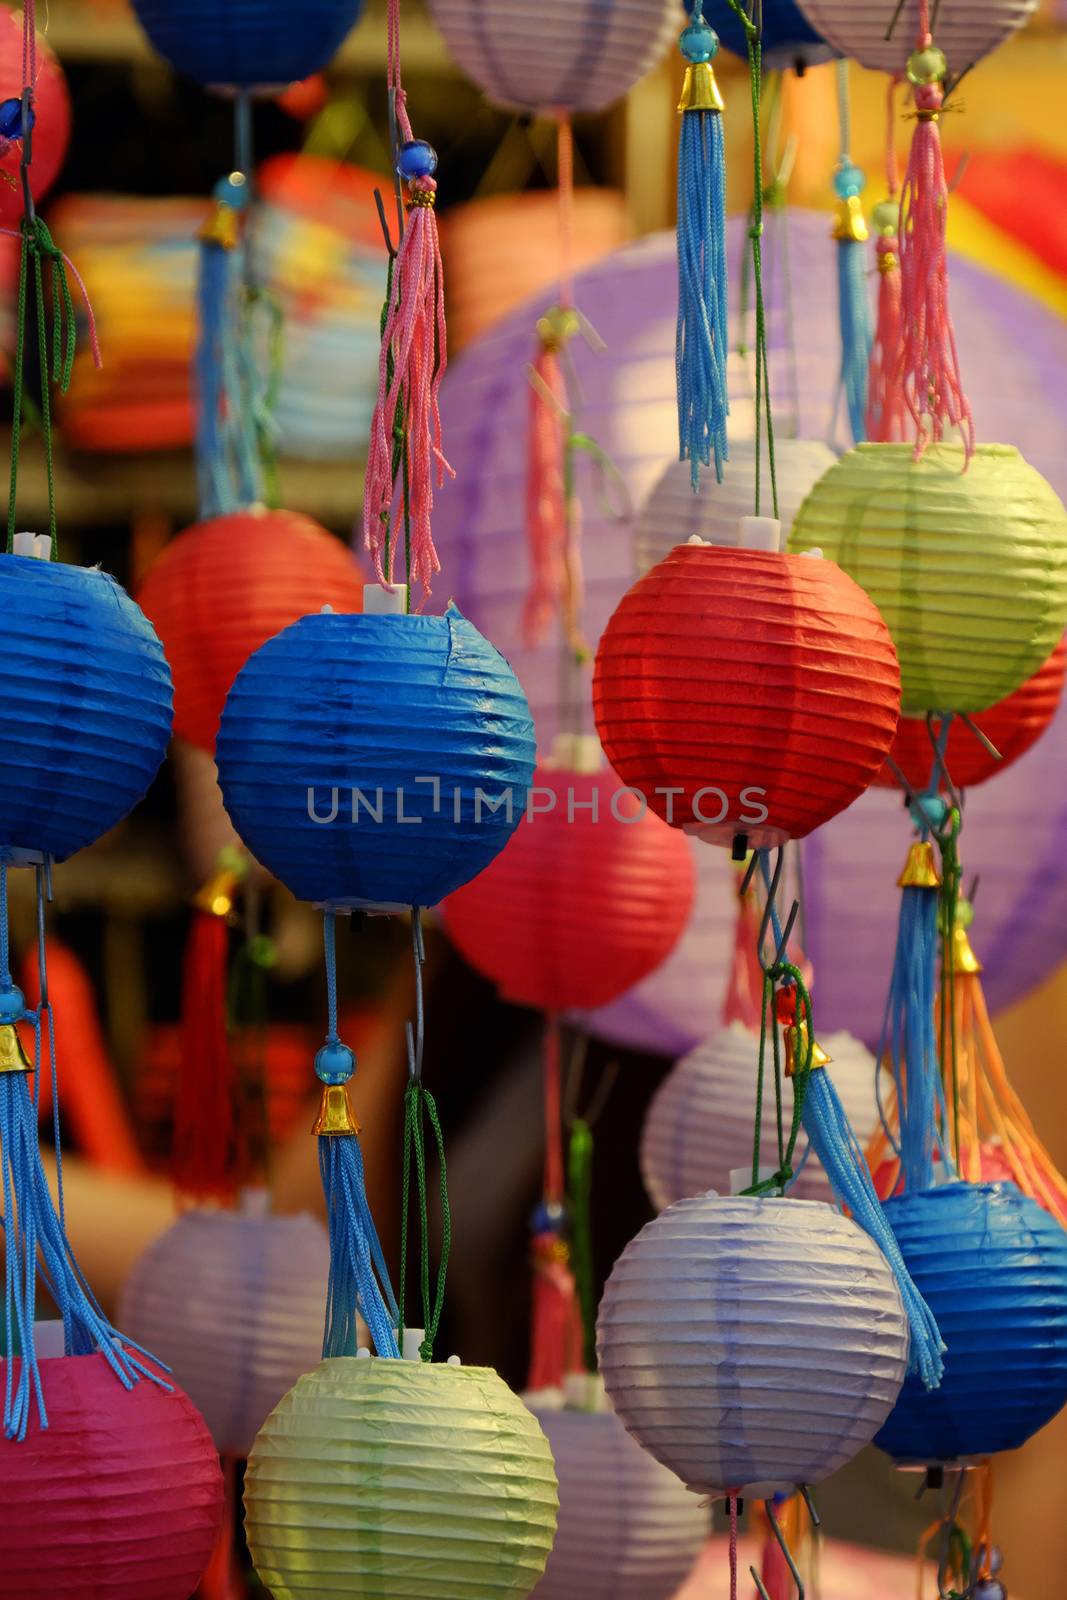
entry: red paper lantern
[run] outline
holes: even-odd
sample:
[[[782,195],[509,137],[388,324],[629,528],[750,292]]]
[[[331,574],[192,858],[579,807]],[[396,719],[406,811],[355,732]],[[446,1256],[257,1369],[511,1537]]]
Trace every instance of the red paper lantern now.
[[[340,612],[361,611],[363,576],[349,549],[307,516],[286,511],[249,510],[199,523],[174,539],[151,569],[136,597],[162,640],[174,681],[174,733],[212,754],[223,702],[239,670],[260,645],[294,621],[327,605]]]
[[[891,745],[899,714],[901,673],[888,629],[870,598],[835,563],[814,557],[692,543],[678,546],[629,590],[608,623],[596,655],[594,713],[605,751],[622,780],[640,791],[663,818],[716,843],[729,843],[741,833],[752,847],[772,846],[807,834],[849,805],[869,784]]]
[[[34,87],[34,120],[32,144],[31,190],[35,199],[40,199],[52,186],[65,158],[71,131],[71,109],[65,77],[50,46],[39,34],[37,40],[37,75]],[[21,98],[23,84],[23,28],[21,12],[17,14],[5,10],[0,17],[0,101]],[[0,227],[19,227],[23,209],[23,198],[19,171],[22,154],[21,140],[8,142],[0,157]]]
[[[991,778],[1030,749],[1047,729],[1060,705],[1067,673],[1067,642],[1062,639],[1044,665],[1016,691],[972,719],[999,753],[1000,759],[995,759],[971,730],[957,718],[950,727],[945,749],[945,762],[954,786],[966,789]],[[933,751],[925,719],[901,717],[890,755],[913,789],[921,792],[929,783],[933,766]],[[896,787],[900,782],[887,763],[873,780],[881,787]]]
[[[41,1374],[48,1419],[47,1430],[34,1421],[24,1442],[0,1439],[0,1504],[3,1508],[3,1560],[0,1564],[0,1598],[20,1600],[189,1600],[207,1566],[222,1519],[223,1487],[217,1452],[202,1417],[182,1391],[144,1379],[126,1391],[100,1354],[43,1359]]]
[[[666,960],[688,921],[694,894],[695,878],[691,847],[607,773],[587,774],[541,767],[536,770],[529,811],[500,855],[477,878],[447,898],[443,907],[446,929],[464,958],[498,985],[505,998],[552,1012],[600,1006],[618,997]]]

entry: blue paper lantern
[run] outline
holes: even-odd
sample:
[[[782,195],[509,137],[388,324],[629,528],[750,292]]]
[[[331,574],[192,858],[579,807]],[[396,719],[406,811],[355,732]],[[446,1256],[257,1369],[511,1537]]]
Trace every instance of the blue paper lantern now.
[[[767,68],[806,67],[833,59],[836,52],[809,23],[793,0],[762,0],[762,60]],[[723,46],[737,55],[747,59],[747,41],[742,23],[726,0],[703,0],[703,16],[718,35]],[[696,0],[683,0],[690,15],[695,11]]]
[[[503,847],[524,814],[534,761],[533,726],[526,697],[507,662],[452,605],[443,616],[323,613],[304,617],[271,639],[250,657],[235,681],[223,711],[216,749],[220,785],[231,820],[251,853],[300,898],[339,909],[432,906],[480,872]]]
[[[303,79],[325,67],[361,15],[364,0],[133,0],[135,11],[153,46],[176,69],[204,85],[245,89],[280,87]]]
[[[981,1457],[1019,1447],[1067,1403],[1067,1231],[1012,1183],[982,1184],[953,1183],[889,1200],[884,1207],[912,1277],[934,1314],[947,1349],[941,1386],[927,1393],[913,1376],[906,1379],[896,1406],[874,1441],[898,1462],[931,1463]]]
[[[0,789],[0,850],[15,860],[48,856],[60,861],[93,842],[123,818],[146,792],[164,757],[171,732],[172,680],[161,644],[143,612],[114,579],[100,571],[20,555],[0,554],[0,697],[3,755]]]

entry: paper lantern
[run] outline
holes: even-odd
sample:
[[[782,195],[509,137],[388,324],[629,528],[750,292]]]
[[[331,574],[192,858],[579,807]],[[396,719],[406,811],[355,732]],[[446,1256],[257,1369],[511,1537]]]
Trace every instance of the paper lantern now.
[[[635,566],[638,573],[644,572],[694,535],[714,545],[738,546],[741,518],[752,514],[754,504],[755,446],[751,441],[730,442],[730,458],[721,484],[711,473],[702,474],[699,491],[694,495],[688,462],[671,461],[637,515],[634,533]],[[837,459],[830,447],[821,441],[784,439],[775,443],[778,510],[784,545],[798,509],[810,490]],[[767,515],[773,510],[765,447],[761,463],[762,508]]]
[[[830,1207],[813,1201],[702,1196],[681,1201],[650,1222],[624,1250],[608,1280],[599,1312],[598,1345],[601,1371],[617,1414],[639,1443],[694,1490],[762,1498],[798,1485],[818,1483],[852,1458],[873,1437],[894,1405],[907,1364],[909,1336],[896,1281],[878,1247],[857,1225]]]
[[[1001,773],[1035,743],[1049,727],[1061,703],[1067,667],[1067,644],[1062,639],[1046,662],[1013,693],[973,720],[1000,756],[998,760],[969,728],[957,721],[950,727],[943,755],[954,786],[967,789]],[[890,756],[913,789],[920,791],[928,786],[934,767],[933,748],[926,719],[901,718]],[[887,763],[874,781],[882,786],[899,787],[899,777]]]
[[[651,1201],[659,1209],[710,1189],[729,1194],[733,1170],[751,1166],[759,1042],[758,1036],[736,1022],[684,1057],[661,1083],[647,1110],[641,1138],[640,1159],[643,1180]],[[848,1033],[820,1036],[820,1044],[833,1060],[833,1080],[860,1143],[864,1145],[878,1124],[874,1057]],[[832,1201],[829,1183],[816,1157],[809,1153],[801,1168],[806,1142],[802,1133],[792,1166],[799,1174],[789,1193],[798,1197]],[[777,1118],[773,1081],[765,1083],[761,1138],[761,1165],[777,1166]],[[783,1079],[784,1124],[787,1135],[792,1113],[792,1079]]]
[[[320,1359],[323,1333],[323,1309],[329,1270],[329,1240],[323,1225],[309,1214],[291,1217],[212,1210],[189,1210],[144,1252],[123,1288],[119,1321],[127,1334],[164,1361],[203,1415],[220,1453],[245,1458],[266,1416],[295,1382]]]
[[[465,960],[496,983],[506,999],[550,1011],[596,1006],[613,999],[660,964],[682,931],[691,908],[695,871],[690,843],[646,809],[639,796],[620,789],[613,773],[591,774],[541,767],[535,773],[529,813],[498,857],[473,881],[448,898],[443,908],[446,930]]]
[[[934,445],[916,462],[910,444],[862,444],[846,454],[816,485],[795,518],[789,546],[793,552],[818,547],[863,586],[884,616],[896,644],[901,668],[903,710],[912,716],[931,711],[981,712],[1014,691],[1046,661],[1067,624],[1067,511],[1051,487],[1011,446],[980,445],[965,472],[962,446]]]
[[[769,69],[803,68],[830,60],[835,52],[815,30],[794,0],[763,0],[761,12],[761,48],[763,65]],[[723,45],[733,53],[747,60],[747,38],[740,20],[726,0],[703,0],[702,11],[704,18],[714,29]],[[694,0],[684,0],[689,13],[694,11]]]
[[[145,616],[116,581],[104,572],[27,556],[0,554],[0,609],[5,619],[0,635],[0,684],[6,725],[4,775],[0,804],[0,847],[64,858],[98,838],[128,814],[150,785],[163,759],[170,734],[172,694],[170,673],[159,640]]]
[[[1067,1234],[1059,1223],[1012,1184],[951,1184],[889,1200],[884,1207],[911,1275],[937,1319],[947,1348],[941,1386],[928,1393],[909,1376],[894,1410],[874,1441],[897,1461],[923,1463],[981,1457],[1017,1447],[1055,1416],[1067,1400]]]
[[[228,812],[246,846],[299,898],[340,907],[431,906],[482,870],[505,844],[523,816],[534,760],[533,730],[526,699],[505,660],[451,605],[444,616],[320,614],[304,617],[264,644],[242,668],[226,701],[216,749],[220,784]]]
[[[556,1529],[557,1489],[550,1448],[535,1418],[492,1370],[374,1358],[337,1358],[324,1361],[299,1381],[266,1421],[250,1457],[245,1481],[246,1533],[256,1572],[277,1600],[333,1595],[358,1600],[404,1600],[415,1594],[430,1600],[487,1600],[528,1595],[543,1571]]]
[[[199,748],[212,753],[223,703],[238,672],[253,651],[291,622],[326,605],[343,612],[360,610],[363,579],[348,547],[309,518],[298,513],[253,509],[215,518],[188,529],[165,548],[140,587],[138,599],[160,635],[174,676],[174,732]]]
[[[103,1595],[129,1600],[188,1600],[207,1567],[222,1517],[223,1488],[217,1453],[202,1418],[179,1388],[165,1389],[145,1379],[126,1391],[100,1354],[49,1358],[40,1363],[49,1423],[45,1430],[35,1423],[22,1443],[0,1439],[0,1497],[4,1506],[4,1559],[0,1566],[0,1596],[16,1600],[93,1600]]]
[[[536,6],[525,0],[429,0],[429,10],[454,61],[494,104],[504,109],[531,112],[593,112],[602,110],[621,97],[661,59],[680,31],[677,0],[543,0]]]
[[[177,70],[207,86],[246,89],[277,88],[307,77],[325,67],[361,15],[364,0],[236,0],[134,0],[134,10],[154,48]]]
[[[889,39],[885,38],[889,19],[878,0],[798,0],[800,11],[812,28],[838,52],[873,70],[903,75],[909,56],[915,48],[919,24],[918,0],[905,0]],[[946,0],[936,11],[936,44],[945,53],[951,73],[961,73],[1021,28],[1036,9],[1038,0]]]
[[[657,814],[723,844],[742,832],[754,848],[804,836],[851,803],[869,782],[891,744],[899,712],[899,673],[889,633],[874,606],[833,562],[768,552],[692,544],[680,546],[628,591],[605,630],[597,654],[593,688],[595,717],[606,755],[624,782],[642,791]]]
[[[31,191],[35,199],[41,199],[52,186],[64,161],[70,138],[71,112],[66,80],[54,53],[44,38],[37,35],[37,73],[34,83],[34,120],[30,174]],[[23,16],[6,11],[0,21],[0,101],[21,98],[23,85]],[[4,140],[0,159],[0,226],[18,229],[23,213],[23,199],[19,171],[22,154],[21,139]]]
[[[633,1440],[611,1410],[536,1409],[536,1414],[551,1447],[559,1485],[559,1518],[555,1541],[543,1579],[535,1589],[536,1600],[662,1600],[670,1600],[708,1535],[709,1517],[698,1498]]]

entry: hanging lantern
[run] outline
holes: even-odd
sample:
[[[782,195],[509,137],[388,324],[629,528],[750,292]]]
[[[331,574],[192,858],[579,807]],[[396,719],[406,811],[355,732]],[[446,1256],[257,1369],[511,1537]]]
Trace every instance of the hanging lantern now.
[[[0,227],[18,228],[24,210],[19,169],[22,157],[21,99],[23,84],[23,24],[21,16],[6,10],[0,21],[0,201]],[[34,199],[39,200],[51,189],[65,158],[70,138],[71,110],[65,77],[52,49],[42,36],[36,37],[37,67],[33,95],[32,161],[30,168],[30,186]]]
[[[903,75],[916,40],[919,0],[906,0],[895,18],[890,37],[886,37],[890,16],[879,0],[798,0],[802,15],[834,51],[852,58],[871,70]],[[952,4],[943,4],[936,9],[936,37],[953,73],[963,73],[1023,26],[1036,9],[1037,0],[958,0]]]
[[[279,88],[308,77],[325,67],[362,14],[363,0],[225,0],[134,0],[134,10],[153,47],[178,71],[209,87],[248,89]]]
[[[325,1293],[329,1270],[329,1241],[323,1225],[309,1215],[289,1217],[262,1213],[196,1209],[188,1211],[140,1257],[123,1289],[119,1321],[128,1334],[164,1361],[203,1415],[220,1453],[244,1459],[267,1415],[294,1383],[320,1359]]]
[[[907,1265],[938,1320],[947,1349],[941,1388],[924,1393],[912,1378],[907,1378],[896,1406],[875,1442],[898,1462],[927,1463],[981,1457],[1017,1447],[1055,1416],[1067,1399],[1067,1234],[1059,1223],[1011,1184],[952,1183],[886,1201],[885,1210]]]
[[[763,0],[760,16],[761,26],[761,56],[764,67],[769,70],[796,68],[798,72],[831,59],[835,52],[816,31],[794,0]],[[714,28],[724,47],[747,61],[747,42],[743,26],[727,0],[702,0],[703,18]],[[690,15],[695,9],[696,0],[684,0]]]
[[[559,1485],[559,1518],[555,1540],[544,1577],[535,1590],[538,1600],[669,1600],[688,1572],[708,1534],[710,1518],[697,1497],[632,1439],[612,1411],[603,1407],[601,1381],[589,1377],[581,1380],[597,1398],[598,1409],[536,1408],[535,1412],[551,1447]]]
[[[759,1038],[737,1021],[685,1056],[662,1081],[647,1110],[641,1137],[640,1159],[643,1182],[653,1204],[660,1210],[681,1199],[711,1190],[730,1193],[732,1172],[751,1163]],[[864,1146],[878,1124],[874,1057],[848,1033],[820,1037],[820,1044],[833,1062],[833,1078],[858,1139]],[[802,1198],[831,1201],[829,1181],[812,1151],[803,1158],[804,1145],[793,1165],[797,1175],[789,1194]],[[761,1130],[761,1147],[770,1160],[777,1148],[777,1113],[773,1093],[765,1092]],[[787,1131],[793,1111],[792,1079],[784,1080],[783,1121]]]
[[[535,771],[529,813],[498,857],[476,879],[448,898],[443,908],[447,932],[465,959],[499,985],[504,998],[550,1012],[607,1004],[653,970],[668,955],[689,916],[695,874],[690,844],[648,811],[639,795],[620,790],[613,774],[540,767]]]
[[[640,575],[669,554],[671,550],[695,535],[713,545],[737,546],[740,541],[740,521],[754,506],[755,446],[751,441],[730,441],[729,466],[720,484],[711,473],[702,475],[698,492],[694,495],[688,463],[676,461],[670,463],[654,486],[637,517],[634,533],[635,570]],[[778,513],[785,541],[802,501],[836,459],[835,453],[822,441],[785,439],[775,441]],[[765,449],[761,461],[761,482],[766,503],[771,499]]]
[[[621,1421],[640,1444],[696,1491],[763,1498],[823,1479],[851,1459],[875,1434],[894,1405],[908,1360],[908,1328],[893,1274],[878,1248],[860,1227],[831,1208],[814,1202],[705,1195],[679,1202],[650,1222],[624,1250],[607,1283],[599,1313],[598,1350],[607,1390]]]
[[[249,1459],[245,1485],[246,1531],[256,1572],[278,1600],[323,1595],[403,1600],[413,1594],[461,1595],[467,1600],[526,1596],[541,1576],[556,1527],[557,1493],[551,1451],[535,1418],[491,1369],[350,1356],[323,1361],[288,1393],[265,1422]]]
[[[803,836],[849,805],[866,787],[890,746],[899,711],[899,673],[889,633],[873,605],[834,563],[751,549],[735,550],[692,543],[676,548],[624,596],[600,640],[594,679],[594,711],[606,755],[624,782],[643,792],[657,814],[714,842],[730,843],[740,833],[755,848]]]
[[[457,65],[499,108],[529,112],[596,112],[619,99],[662,58],[678,31],[677,0],[657,0],[635,5],[629,0],[543,0],[540,7],[502,0],[428,0],[431,15]]]
[[[864,444],[847,453],[817,484],[797,514],[789,544],[793,552],[818,547],[864,587],[887,621],[900,658],[904,712],[981,712],[1016,689],[1042,665],[1057,644],[1067,621],[1067,511],[1046,481],[1011,446],[979,445],[965,472],[962,446],[931,446],[918,461],[907,444]]]
[[[141,610],[109,574],[47,560],[48,538],[40,536],[46,555],[0,554],[0,607],[6,620],[0,638],[0,674],[7,728],[3,791],[0,800],[0,848],[63,859],[97,839],[126,815],[145,793],[163,760],[171,729],[171,677],[160,642]]]
[[[102,1354],[47,1358],[40,1363],[48,1410],[48,1428],[33,1427],[20,1443],[0,1438],[0,1497],[4,1506],[4,1559],[0,1567],[0,1595],[7,1600],[91,1600],[100,1595],[121,1595],[124,1600],[188,1600],[206,1568],[221,1520],[223,1489],[217,1454],[204,1422],[182,1391],[143,1380],[128,1390],[120,1385]]]
[[[217,749],[220,784],[228,812],[245,844],[297,897],[342,908],[431,906],[482,870],[503,847],[523,816],[533,769],[533,731],[525,698],[508,664],[451,605],[445,614],[307,615],[270,640],[251,656],[234,683],[223,711]]]
[[[213,751],[222,705],[235,677],[252,652],[289,623],[326,605],[345,613],[360,609],[363,579],[348,548],[307,516],[290,512],[252,509],[198,523],[167,546],[144,580],[137,597],[160,634],[175,681],[175,733],[209,753]]]
[[[1061,703],[1067,669],[1067,642],[1061,640],[1044,665],[1018,689],[974,719],[975,724],[996,752],[996,756],[971,729],[956,720],[949,730],[942,758],[955,788],[967,789],[996,776],[1028,750],[1048,729]],[[921,792],[930,781],[935,759],[930,731],[925,720],[901,717],[890,757],[914,791]],[[881,786],[898,787],[901,779],[888,761],[874,781]]]

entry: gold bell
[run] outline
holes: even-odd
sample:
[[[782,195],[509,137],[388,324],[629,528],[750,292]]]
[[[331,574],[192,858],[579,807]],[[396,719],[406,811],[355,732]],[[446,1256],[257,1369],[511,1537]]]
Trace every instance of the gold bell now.
[[[948,970],[955,975],[977,975],[983,971],[983,965],[973,950],[966,928],[958,921],[954,927],[946,954],[948,959]]]
[[[246,875],[248,868],[248,861],[238,850],[228,847],[221,852],[216,870],[194,897],[193,903],[198,910],[221,917],[228,916],[232,910],[237,887]]]
[[[905,865],[897,882],[899,888],[939,888],[942,881],[936,863],[932,841],[917,841],[910,846]]]
[[[0,1025],[0,1074],[21,1072],[28,1073],[34,1070],[24,1050],[16,1027],[11,1023]]]
[[[837,220],[831,237],[836,241],[866,242],[869,237],[868,225],[863,213],[860,195],[851,195],[840,200]]]
[[[784,1040],[786,1062],[785,1073],[788,1078],[793,1078],[796,1074],[798,1058],[802,1061],[807,1052],[807,1029],[805,1024],[799,1023],[785,1029]],[[832,1057],[822,1049],[817,1040],[812,1042],[810,1070],[822,1068],[832,1063]]]
[[[724,109],[724,104],[711,63],[705,62],[693,62],[687,66],[680,98],[677,109],[680,114],[689,111],[712,111],[721,113]]]
[[[347,1083],[332,1085],[324,1085],[318,1115],[312,1129],[313,1134],[319,1136],[342,1136],[357,1135],[362,1131],[353,1109]]]
[[[238,212],[232,207],[222,203],[217,203],[198,232],[198,238],[203,242],[213,243],[225,250],[232,251],[237,245],[240,234],[240,220]]]

